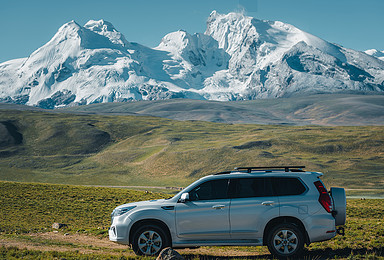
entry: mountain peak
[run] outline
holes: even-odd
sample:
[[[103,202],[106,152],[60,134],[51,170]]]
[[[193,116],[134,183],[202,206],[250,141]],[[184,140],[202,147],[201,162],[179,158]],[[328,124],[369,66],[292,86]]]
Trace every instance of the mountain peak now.
[[[235,20],[252,19],[252,17],[250,17],[246,16],[243,12],[231,12],[227,14],[220,14],[216,10],[212,11],[207,20],[207,23],[210,23],[215,21],[216,20],[223,20],[221,21],[222,23],[224,19],[226,21],[231,20]]]
[[[382,51],[375,49],[369,49],[371,50],[366,50],[365,53],[372,56],[384,61],[384,51]]]
[[[61,26],[51,40],[31,54],[23,65],[24,66],[28,67],[30,71],[34,70],[37,65],[42,63],[46,65],[60,62],[70,56],[76,56],[78,52],[81,47],[82,37],[82,30],[85,29],[73,20],[68,22]]]
[[[73,21],[68,22],[61,26],[55,35],[52,39],[54,39],[58,38],[61,40],[71,38],[76,38],[78,37],[78,33],[82,28],[76,21],[72,20]]]
[[[104,20],[105,19],[102,19],[98,20],[89,20],[84,26],[84,27],[93,31],[96,32],[114,31],[117,31],[113,25],[109,22]]]
[[[78,28],[77,29],[81,28],[81,24],[80,26],[75,20],[72,20],[68,22],[61,26],[60,28],[76,28],[74,29]]]
[[[163,37],[159,45],[156,49],[167,51],[175,55],[183,49],[188,45],[192,36],[190,34],[183,30],[179,30],[175,32],[172,32]]]
[[[100,20],[89,20],[83,27],[93,32],[106,37],[113,43],[116,44],[126,47],[130,44],[129,43],[121,33],[117,30],[115,28],[111,23],[102,19]]]
[[[215,11],[213,11],[207,21],[207,29],[205,33],[218,41],[219,47],[225,49],[231,55],[249,56],[246,52],[259,53],[261,57],[260,61],[266,56],[276,51],[276,55],[271,55],[277,57],[281,56],[284,52],[288,50],[300,42],[304,42],[308,45],[319,49],[344,61],[344,55],[340,53],[339,48],[335,45],[329,43],[315,36],[303,31],[292,25],[279,21],[260,20],[255,18],[246,16],[244,13],[236,13],[220,14]]]

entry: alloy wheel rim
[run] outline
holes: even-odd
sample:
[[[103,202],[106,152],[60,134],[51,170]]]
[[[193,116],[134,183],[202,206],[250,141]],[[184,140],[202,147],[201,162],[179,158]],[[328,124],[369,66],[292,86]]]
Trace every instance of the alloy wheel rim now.
[[[276,251],[283,255],[287,255],[290,254],[295,251],[298,245],[298,239],[295,233],[290,230],[286,230],[284,229],[279,231],[278,231],[274,237],[273,242],[274,247]]]
[[[157,232],[153,231],[145,231],[139,236],[138,241],[138,246],[140,251],[145,255],[153,255],[159,252],[162,246],[162,241],[161,237]]]

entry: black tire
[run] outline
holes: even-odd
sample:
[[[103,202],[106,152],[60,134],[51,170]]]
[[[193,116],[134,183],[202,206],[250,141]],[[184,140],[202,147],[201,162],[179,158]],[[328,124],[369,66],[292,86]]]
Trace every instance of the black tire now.
[[[304,236],[302,231],[296,226],[292,224],[288,223],[284,223],[276,226],[270,229],[267,239],[267,245],[270,253],[279,258],[285,259],[289,257],[296,257],[302,254],[304,247]]]
[[[132,247],[136,255],[156,256],[166,247],[170,247],[169,239],[165,232],[159,227],[155,225],[146,225],[137,229],[133,236]]]

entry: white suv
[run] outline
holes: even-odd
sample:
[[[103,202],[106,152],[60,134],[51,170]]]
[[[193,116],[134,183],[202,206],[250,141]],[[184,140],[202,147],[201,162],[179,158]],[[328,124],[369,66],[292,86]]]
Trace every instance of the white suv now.
[[[303,166],[285,166],[283,167],[241,167],[229,172],[223,172],[201,178],[170,199],[166,199],[131,203],[119,206],[112,212],[112,224],[109,230],[109,239],[120,244],[131,245],[135,253],[139,255],[157,255],[164,247],[183,248],[205,246],[258,246],[267,245],[271,253],[278,257],[287,257],[300,254],[306,244],[331,239],[338,233],[344,233],[344,229],[339,226],[345,225],[346,213],[346,196],[343,188],[333,188],[328,192],[321,180],[322,173],[302,171]]]

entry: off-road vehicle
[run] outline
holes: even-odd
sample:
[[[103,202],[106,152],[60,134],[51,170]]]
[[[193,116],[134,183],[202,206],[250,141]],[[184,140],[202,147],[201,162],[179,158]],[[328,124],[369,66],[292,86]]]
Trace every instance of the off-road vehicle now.
[[[205,246],[259,246],[266,245],[271,253],[278,257],[287,257],[301,254],[305,244],[332,239],[337,233],[343,233],[346,216],[346,196],[343,188],[331,188],[329,193],[320,178],[324,174],[317,172],[310,172],[302,170],[305,166],[284,166],[282,167],[243,167],[237,168],[233,171],[223,172],[201,178],[190,185],[173,197],[168,199],[138,202],[122,205],[114,209],[112,215],[112,224],[109,230],[109,239],[120,244],[131,245],[135,253],[139,255],[157,255],[164,247],[183,248]]]

